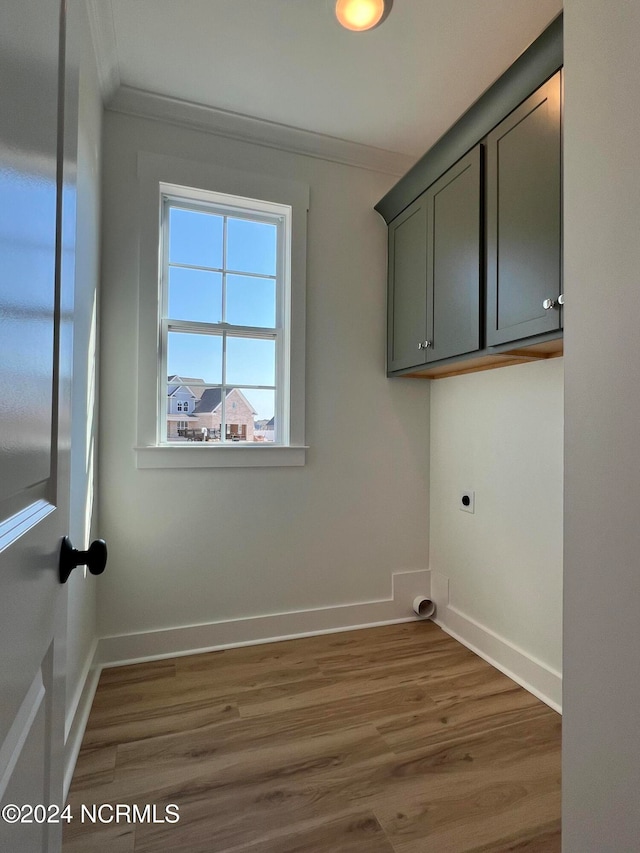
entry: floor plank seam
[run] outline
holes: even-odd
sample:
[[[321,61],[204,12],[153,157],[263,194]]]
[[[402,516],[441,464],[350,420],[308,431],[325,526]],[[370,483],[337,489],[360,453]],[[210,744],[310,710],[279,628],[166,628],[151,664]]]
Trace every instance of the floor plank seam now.
[[[190,656],[151,665],[114,668],[96,694],[69,797],[74,812],[81,802],[179,803],[181,819],[176,825],[139,824],[119,832],[112,827],[65,827],[64,853],[161,853],[405,853],[560,853],[560,717],[431,623],[417,622],[341,634]]]

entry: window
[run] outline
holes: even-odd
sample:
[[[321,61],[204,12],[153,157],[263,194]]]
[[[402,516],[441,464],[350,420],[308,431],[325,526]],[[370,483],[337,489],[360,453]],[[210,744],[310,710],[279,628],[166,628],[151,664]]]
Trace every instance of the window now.
[[[138,297],[137,424],[136,463],[139,468],[199,468],[297,466],[305,464],[305,357],[306,239],[309,186],[292,179],[234,169],[214,161],[205,162],[140,151],[137,168],[140,218]],[[276,248],[274,273],[272,245],[274,229]],[[246,248],[253,233],[253,255]],[[184,427],[177,427],[178,418],[188,419]]]
[[[195,396],[195,428],[216,433],[211,445],[233,442],[288,444],[289,260],[291,209],[288,205],[174,187],[162,193],[160,303],[160,374],[164,380],[159,409],[159,435],[161,444],[177,441],[169,419],[171,397],[178,385]],[[258,421],[273,421],[275,427],[268,433],[257,428]],[[177,411],[189,412],[189,402],[177,402]]]

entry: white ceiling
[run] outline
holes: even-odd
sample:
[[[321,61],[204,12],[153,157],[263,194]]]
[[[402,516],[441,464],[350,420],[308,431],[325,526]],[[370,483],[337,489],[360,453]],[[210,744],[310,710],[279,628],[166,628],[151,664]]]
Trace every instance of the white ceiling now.
[[[109,30],[114,80],[123,85],[417,157],[425,152],[480,94],[505,70],[562,9],[562,0],[396,0],[388,20],[376,30],[358,35],[339,28],[331,13],[329,0],[98,0],[103,30]]]

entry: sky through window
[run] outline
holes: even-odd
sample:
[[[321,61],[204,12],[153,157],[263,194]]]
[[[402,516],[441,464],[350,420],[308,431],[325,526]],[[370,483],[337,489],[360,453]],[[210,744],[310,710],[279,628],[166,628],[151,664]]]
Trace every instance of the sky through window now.
[[[168,319],[214,324],[223,323],[259,329],[273,329],[276,325],[277,226],[272,223],[171,205],[169,209],[168,276]],[[222,335],[169,330],[167,346],[167,374],[200,379],[209,384],[240,388],[256,413],[255,420],[271,420],[275,412],[276,348],[275,339],[227,334],[226,340],[226,377],[223,376],[223,340]],[[271,386],[265,389],[246,388],[247,385]]]

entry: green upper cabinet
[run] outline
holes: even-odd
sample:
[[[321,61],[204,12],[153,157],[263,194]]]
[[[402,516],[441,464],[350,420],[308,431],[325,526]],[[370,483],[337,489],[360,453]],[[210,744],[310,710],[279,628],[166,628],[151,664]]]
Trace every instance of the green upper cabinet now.
[[[427,331],[427,295],[426,290],[427,268],[427,193],[418,198],[390,224],[388,235],[389,242],[388,251],[389,274],[388,285],[388,353],[387,364],[389,372],[421,365],[426,362],[426,351],[424,347]]]
[[[561,326],[561,312],[557,302],[561,291],[561,72],[558,72],[501,122],[487,137],[486,191],[487,199],[487,346],[497,345],[559,330]]]
[[[427,339],[430,344],[426,351],[428,363],[478,350],[480,346],[481,245],[482,161],[482,148],[479,144],[441,177],[427,192],[428,233],[427,246]]]
[[[481,230],[481,146],[476,146],[390,224],[389,233],[388,372],[419,366],[479,349],[480,342]]]
[[[387,222],[389,233],[387,374],[437,378],[562,355],[562,147],[561,119],[563,46],[563,21],[561,13],[546,29],[374,207]]]

